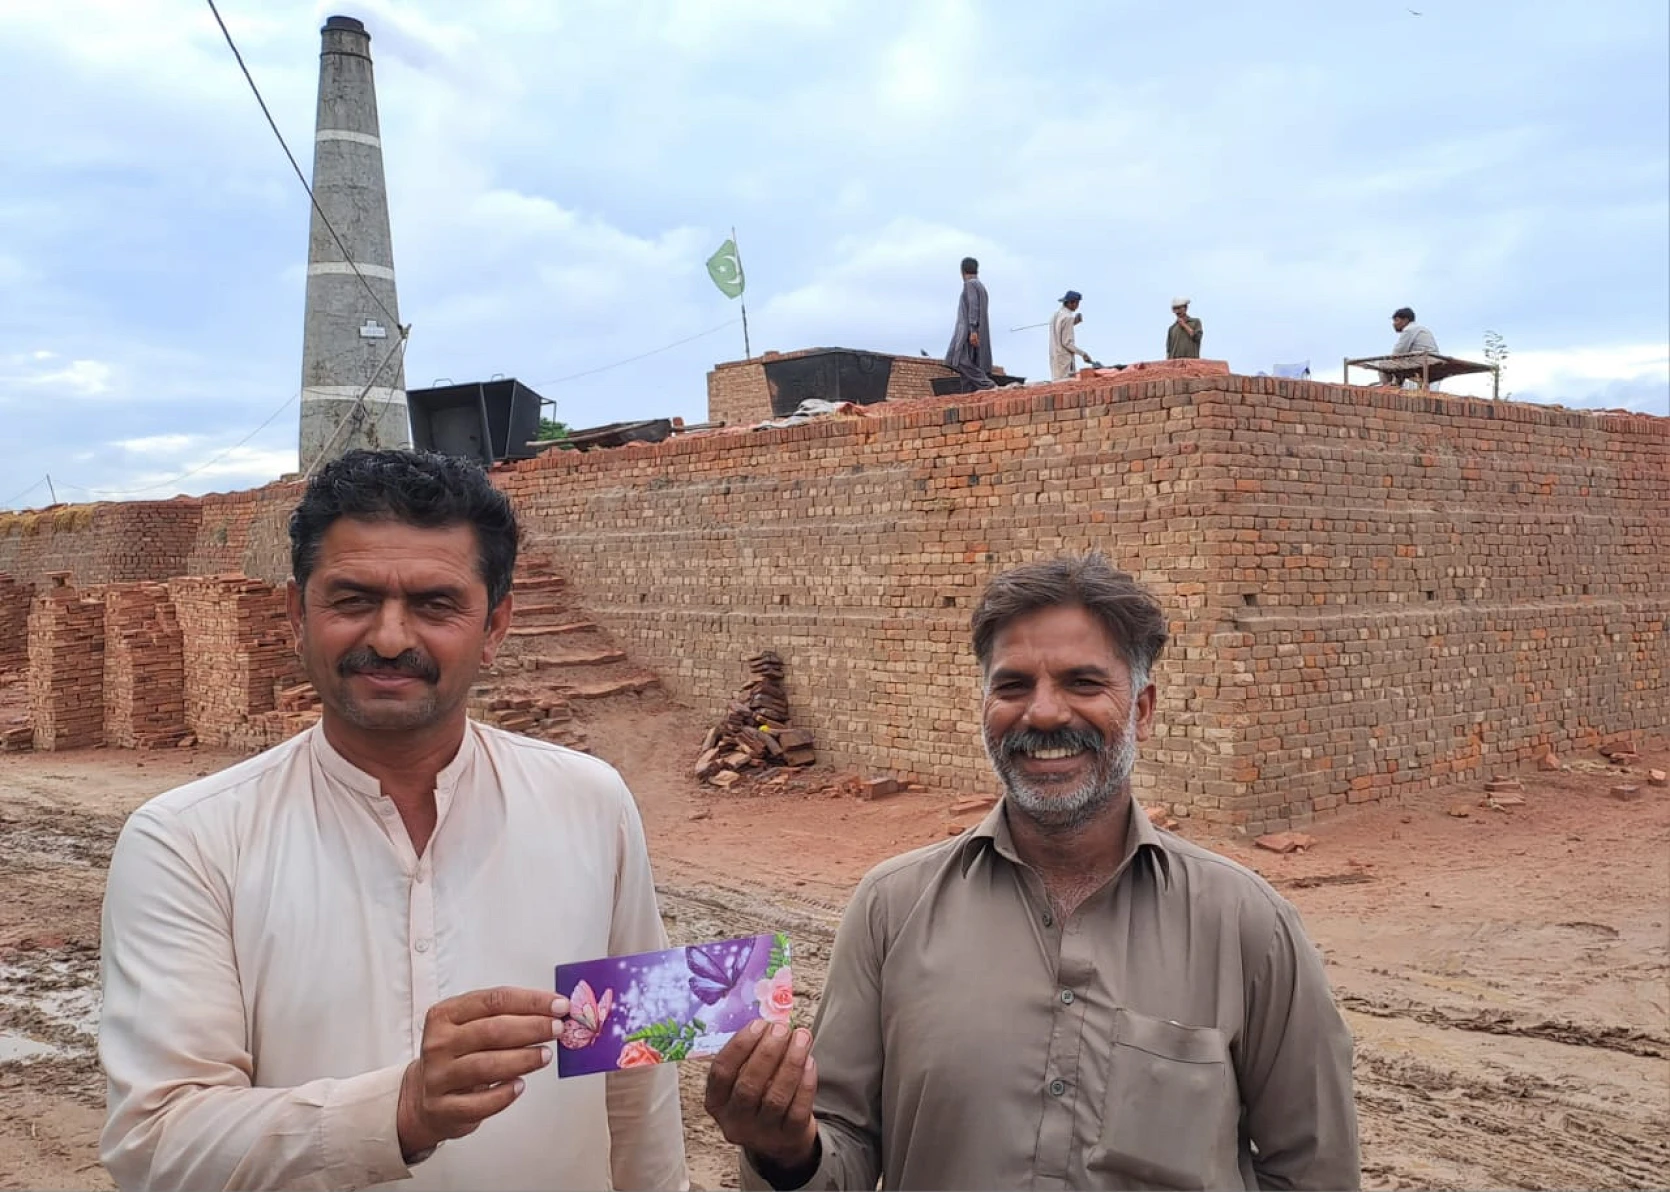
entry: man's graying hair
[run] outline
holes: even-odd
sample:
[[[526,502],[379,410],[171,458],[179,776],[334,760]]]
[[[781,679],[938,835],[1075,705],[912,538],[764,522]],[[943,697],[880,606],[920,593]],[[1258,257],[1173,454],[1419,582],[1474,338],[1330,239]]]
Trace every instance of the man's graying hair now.
[[[999,631],[1011,622],[1030,613],[1053,607],[1081,607],[1104,624],[1130,671],[1134,693],[1146,685],[1152,666],[1168,640],[1165,617],[1158,601],[1129,574],[1115,569],[1100,552],[1079,556],[1066,556],[1020,566],[999,574],[989,583],[972,616],[973,647],[983,674],[990,672],[994,639]]]
[[[508,497],[492,486],[481,466],[465,459],[424,452],[362,449],[350,451],[326,464],[311,479],[289,522],[293,577],[303,590],[317,562],[321,540],[331,525],[340,518],[393,521],[427,529],[469,524],[474,529],[478,547],[478,570],[486,586],[491,611],[510,593],[520,531]]]

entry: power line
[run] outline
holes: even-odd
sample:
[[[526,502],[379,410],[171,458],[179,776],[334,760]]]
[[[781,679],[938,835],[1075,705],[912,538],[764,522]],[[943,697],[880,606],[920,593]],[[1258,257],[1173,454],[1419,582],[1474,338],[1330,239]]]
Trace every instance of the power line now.
[[[613,363],[537,384],[533,388],[542,389],[548,386],[560,384],[597,374],[650,357],[716,333],[737,324],[740,320],[733,318],[718,326],[652,350]]]
[[[18,500],[39,488],[46,480],[45,474],[28,486],[2,503],[5,507],[9,507],[15,504]]]
[[[318,215],[353,273],[392,325],[398,325],[399,320],[370,285],[323,210],[278,127],[247,66],[213,0],[207,0],[208,5],[239,65],[269,125]]]
[[[128,490],[111,490],[87,488],[77,485],[70,486],[97,496],[130,496],[172,486],[185,479],[203,472],[246,444],[269,425],[301,396],[299,392],[289,397],[263,421],[241,439],[201,464],[170,479]]]

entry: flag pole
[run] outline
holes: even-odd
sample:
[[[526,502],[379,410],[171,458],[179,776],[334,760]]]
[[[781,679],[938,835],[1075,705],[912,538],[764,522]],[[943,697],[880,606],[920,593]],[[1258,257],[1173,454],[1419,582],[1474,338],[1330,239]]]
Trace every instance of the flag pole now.
[[[739,295],[739,300],[741,304],[741,314],[745,345],[745,359],[751,359],[751,348],[748,328],[745,297]],[[736,237],[736,232],[733,225],[732,232],[732,243],[736,250],[739,269],[741,265],[740,256],[740,247]],[[744,271],[743,276],[747,276]]]

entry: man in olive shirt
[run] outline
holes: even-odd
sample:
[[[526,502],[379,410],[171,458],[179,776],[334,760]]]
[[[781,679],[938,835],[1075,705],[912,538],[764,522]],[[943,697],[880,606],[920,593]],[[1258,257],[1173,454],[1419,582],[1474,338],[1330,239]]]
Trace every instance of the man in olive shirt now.
[[[1350,1038],[1296,911],[1249,869],[1153,827],[1130,794],[1137,744],[1151,733],[1156,693],[1149,672],[1167,637],[1162,609],[1133,579],[1094,555],[1022,566],[993,580],[973,617],[974,648],[984,677],[983,738],[1007,795],[976,830],[883,863],[864,877],[837,933],[822,1002],[811,1032],[754,1023],[714,1059],[705,1107],[742,1154],[743,1188],[894,1189],[1358,1188],[1360,1177]]]
[[[1167,341],[1167,359],[1199,359],[1201,352],[1202,322],[1188,314],[1189,299],[1185,297],[1173,298],[1172,307],[1175,322],[1168,328]]]

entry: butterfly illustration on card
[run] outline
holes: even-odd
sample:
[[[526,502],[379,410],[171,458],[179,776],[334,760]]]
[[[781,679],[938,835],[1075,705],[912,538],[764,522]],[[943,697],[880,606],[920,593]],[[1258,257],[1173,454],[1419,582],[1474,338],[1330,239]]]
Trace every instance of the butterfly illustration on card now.
[[[614,989],[606,989],[599,999],[587,981],[580,980],[569,997],[569,1013],[558,1036],[558,1041],[565,1049],[576,1050],[589,1046],[596,1040],[613,1006]]]
[[[741,979],[753,952],[754,940],[749,940],[686,947],[686,963],[690,973],[688,983],[691,993],[705,1005],[715,1005],[729,995]]]

